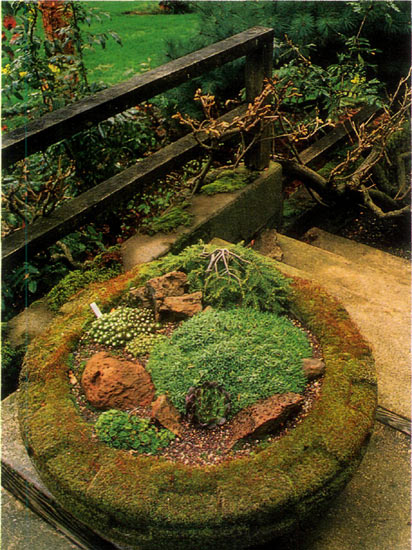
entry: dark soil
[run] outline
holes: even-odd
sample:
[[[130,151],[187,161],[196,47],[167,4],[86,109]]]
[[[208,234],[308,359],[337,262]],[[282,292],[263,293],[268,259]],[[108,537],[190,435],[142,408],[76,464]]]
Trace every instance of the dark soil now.
[[[376,218],[370,211],[360,208],[358,208],[349,214],[346,224],[337,231],[336,234],[379,249],[397,256],[407,259],[411,259],[411,243],[410,218],[402,219],[387,219],[387,220]]]
[[[385,252],[407,259],[411,259],[411,215],[397,218],[380,219],[367,209],[349,202],[340,205],[333,208],[329,208],[318,205],[303,189],[298,187],[291,182],[287,187],[290,191],[298,191],[293,195],[289,195],[294,197],[293,208],[297,213],[290,215],[282,231],[288,236],[299,239],[312,227],[317,227],[329,232],[379,249]]]

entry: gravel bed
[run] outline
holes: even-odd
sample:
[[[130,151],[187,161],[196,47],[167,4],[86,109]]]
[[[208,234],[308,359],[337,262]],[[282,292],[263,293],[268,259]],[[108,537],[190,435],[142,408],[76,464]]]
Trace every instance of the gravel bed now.
[[[304,401],[299,411],[293,416],[289,417],[276,433],[262,439],[246,441],[232,450],[229,445],[232,440],[232,429],[229,423],[219,426],[207,429],[195,427],[183,419],[181,423],[183,428],[183,436],[175,438],[167,447],[156,454],[170,460],[193,466],[215,465],[230,460],[247,456],[262,450],[267,444],[282,437],[304,420],[321,394],[322,377],[308,383],[303,395]],[[97,352],[105,351],[126,360],[133,361],[134,357],[130,354],[119,350],[114,350],[99,344],[91,344],[81,340],[77,349],[73,354],[73,365],[69,373],[69,378],[74,396],[75,396],[79,412],[86,421],[94,424],[103,411],[94,409],[88,402],[85,396],[80,383],[82,369],[86,361]],[[291,319],[292,323],[306,332],[312,348],[313,357],[322,359],[322,351],[318,341],[312,333],[303,327],[297,319]],[[129,412],[144,418],[150,418],[150,406],[146,407],[139,406]],[[180,323],[170,323],[158,332],[169,335]],[[139,357],[140,362],[146,365],[149,356]],[[137,455],[142,453],[130,450],[129,453]]]

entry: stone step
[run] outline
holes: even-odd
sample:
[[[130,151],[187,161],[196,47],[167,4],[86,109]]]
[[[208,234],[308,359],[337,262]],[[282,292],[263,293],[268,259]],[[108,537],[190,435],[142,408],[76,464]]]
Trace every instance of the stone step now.
[[[371,267],[382,271],[396,277],[401,278],[402,282],[410,283],[411,271],[411,266],[410,261],[387,253],[372,247],[328,232],[314,226],[303,235],[302,240],[316,247],[336,254],[344,257],[350,261],[364,267]]]
[[[286,275],[295,275],[321,284],[329,292],[341,301],[371,346],[374,355],[378,377],[379,403],[384,408],[409,420],[411,416],[410,409],[410,389],[411,385],[410,366],[411,362],[410,345],[411,324],[410,319],[410,285],[406,281],[408,276],[393,275],[384,270],[360,265],[332,252],[318,248],[277,233],[276,240],[283,254],[283,260],[277,264]],[[267,247],[261,251],[257,240],[256,250],[271,255]]]
[[[409,306],[404,302],[409,300],[410,290],[410,279],[406,273],[410,268],[406,265],[403,275],[393,274],[374,265],[360,267],[356,262],[335,253],[315,247],[284,235],[277,234],[278,241],[283,253],[283,262],[304,272],[317,279],[340,287],[345,294],[349,293],[380,306],[393,308],[405,313],[409,312]],[[390,292],[387,291],[390,284]]]

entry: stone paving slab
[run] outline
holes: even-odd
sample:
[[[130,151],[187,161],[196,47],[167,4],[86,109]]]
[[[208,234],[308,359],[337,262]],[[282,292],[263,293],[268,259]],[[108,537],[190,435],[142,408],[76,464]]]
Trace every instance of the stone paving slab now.
[[[409,437],[393,429],[377,423],[368,448],[361,464],[351,481],[322,516],[286,546],[276,550],[411,550],[410,480],[410,464],[411,454]]]
[[[411,281],[411,265],[409,260],[392,255],[373,247],[328,232],[316,227],[313,227],[303,235],[303,240],[318,248],[349,258],[351,262],[368,268],[372,267],[376,269],[383,270],[393,277],[399,278],[408,285]]]
[[[1,499],[1,518],[2,522],[1,531],[1,547],[4,550],[78,550],[80,547],[76,544],[71,543],[67,537],[60,533],[7,491],[2,488]]]

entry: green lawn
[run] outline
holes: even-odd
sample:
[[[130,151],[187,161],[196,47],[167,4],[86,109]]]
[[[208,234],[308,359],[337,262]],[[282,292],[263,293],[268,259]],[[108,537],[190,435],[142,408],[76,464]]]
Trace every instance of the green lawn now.
[[[148,63],[153,68],[165,62],[164,51],[166,41],[172,38],[194,36],[198,31],[198,22],[197,15],[193,14],[166,15],[159,10],[158,1],[107,1],[83,2],[89,6],[110,14],[110,19],[104,17],[101,24],[94,19],[90,27],[85,26],[85,30],[96,34],[111,30],[116,32],[122,39],[122,47],[111,39],[104,50],[98,44],[93,51],[85,50],[85,60],[88,71],[90,82],[102,81],[108,84],[113,84],[131,77],[135,74],[142,71],[142,63]]]

